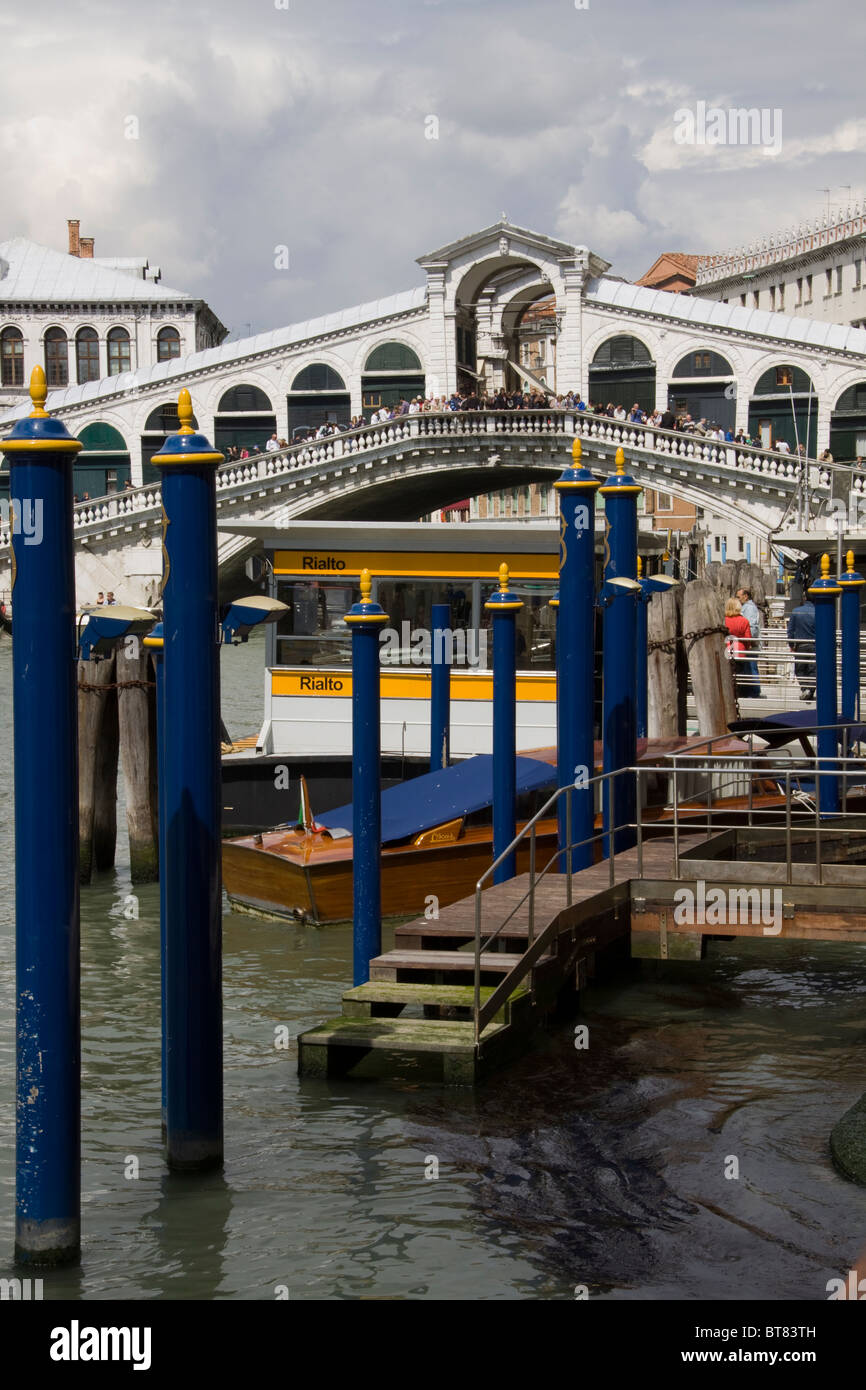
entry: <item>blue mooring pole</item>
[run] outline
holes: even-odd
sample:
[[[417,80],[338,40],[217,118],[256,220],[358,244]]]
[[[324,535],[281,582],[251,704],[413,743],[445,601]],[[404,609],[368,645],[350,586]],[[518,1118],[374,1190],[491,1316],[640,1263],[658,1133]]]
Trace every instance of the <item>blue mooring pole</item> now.
[[[17,1105],[15,1260],[21,1264],[51,1266],[77,1261],[80,1251],[80,948],[78,821],[78,737],[73,529],[73,460],[83,445],[43,409],[47,393],[44,370],[36,366],[31,377],[32,412],[0,444],[10,463],[10,524],[12,561],[15,829]]]
[[[446,604],[433,604],[431,608],[432,643],[431,660],[431,740],[430,771],[435,772],[448,767],[450,759],[450,685],[451,663],[450,640],[450,606]]]
[[[485,609],[491,614],[493,637],[493,853],[494,861],[506,850],[516,835],[516,616],[523,606],[522,601],[509,588],[508,564],[502,563],[499,569],[499,588],[485,603]],[[515,860],[512,854],[498,866],[493,875],[494,884],[506,882],[515,875]]]
[[[838,581],[830,577],[830,556],[825,553],[821,560],[821,576],[808,588],[808,595],[815,607],[816,712],[818,725],[817,742],[820,770],[827,772],[834,772],[833,760],[838,753],[836,663],[836,599],[843,593]],[[821,815],[839,814],[839,776],[824,776],[818,778],[817,795]]]
[[[166,825],[164,797],[165,790],[164,743],[165,714],[164,709],[164,631],[162,623],[158,623],[143,640],[143,646],[151,651],[154,663],[156,694],[157,789],[159,885],[160,917],[161,1014],[162,1021],[161,1072],[161,1140],[165,1143],[167,1128],[166,1081],[166,1040],[164,1023],[166,1010],[166,884],[167,880],[166,867],[165,829]]]
[[[594,747],[595,591],[595,495],[601,484],[582,466],[582,442],[577,438],[572,445],[572,464],[554,484],[560,503],[560,553],[559,592],[552,604],[557,610],[556,645],[557,694],[557,786],[574,788],[558,802],[558,845],[563,851],[569,842],[569,809],[566,801],[571,800],[570,835],[572,870],[577,870],[593,864],[594,788],[588,784],[595,775]],[[559,862],[560,871],[565,872],[567,865],[564,853]]]
[[[637,499],[642,489],[625,470],[624,451],[618,448],[615,458],[615,472],[599,490],[605,501],[605,561],[602,594],[604,612],[603,643],[603,769],[605,774],[635,765],[637,756],[637,655],[636,600],[641,591],[636,579],[637,555]],[[634,778],[626,774],[604,783],[603,817],[608,855],[635,843],[635,832],[630,829],[617,830],[616,826],[630,826],[636,821],[636,790]]]
[[[381,953],[381,901],[380,666],[379,633],[389,616],[371,598],[372,579],[367,568],[360,575],[360,601],[354,604],[344,619],[352,630],[352,670],[353,900],[353,985],[368,983],[370,961]]]
[[[855,720],[860,718],[860,591],[866,581],[854,568],[854,551],[849,549],[846,556],[847,571],[839,577],[838,582],[842,592],[840,603],[841,615],[841,714],[845,720]]]
[[[190,392],[182,390],[178,402],[179,429],[152,458],[162,472],[164,691],[163,745],[165,921],[164,1043],[166,1075],[166,1156],[170,1169],[193,1170],[219,1166],[223,1159],[221,824],[221,789],[216,507],[216,468],[223,459],[204,436],[194,431]]]

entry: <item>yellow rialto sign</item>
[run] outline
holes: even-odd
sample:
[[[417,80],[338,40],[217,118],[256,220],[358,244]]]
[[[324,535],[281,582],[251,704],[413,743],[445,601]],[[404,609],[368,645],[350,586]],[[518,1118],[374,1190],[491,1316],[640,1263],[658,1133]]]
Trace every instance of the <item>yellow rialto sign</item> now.
[[[315,578],[357,578],[363,568],[369,568],[375,577],[394,577],[438,579],[496,579],[504,556],[498,552],[489,554],[445,552],[384,552],[276,550],[274,554],[274,570],[276,574]],[[557,579],[559,567],[558,552],[546,554],[521,553],[507,556],[510,578],[515,579]]]
[[[298,672],[272,671],[272,697],[349,698],[352,693],[352,673]],[[431,699],[431,676],[429,671],[404,669],[382,671],[380,685],[382,699]],[[492,701],[493,681],[491,675],[451,671],[451,700]],[[518,675],[516,683],[517,701],[554,702],[556,697],[555,675],[551,674],[539,675]]]

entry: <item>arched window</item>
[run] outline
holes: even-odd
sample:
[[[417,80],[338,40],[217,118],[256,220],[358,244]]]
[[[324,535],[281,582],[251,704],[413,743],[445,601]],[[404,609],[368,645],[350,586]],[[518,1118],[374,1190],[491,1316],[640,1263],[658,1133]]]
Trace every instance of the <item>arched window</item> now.
[[[791,365],[771,367],[761,375],[754,389],[753,396],[785,395],[814,392],[813,384],[808,374],[799,367]]]
[[[144,428],[144,433],[155,433],[168,434],[177,432],[180,426],[177,402],[171,401],[157,407],[148,415]],[[194,429],[199,429],[197,420],[194,415],[191,422]]]
[[[390,371],[402,371],[419,372],[423,370],[420,360],[414,351],[400,343],[394,342],[389,342],[380,345],[373,350],[367,360],[365,367],[365,372]]]
[[[256,386],[245,384],[241,384],[227,390],[221,398],[217,410],[217,414],[235,414],[255,412],[272,412],[273,408],[270,400],[266,393]]]
[[[292,384],[291,390],[298,392],[329,391],[343,392],[347,389],[341,376],[332,368],[326,364],[316,363],[305,368],[296,376]]]
[[[180,336],[178,330],[173,327],[165,327],[159,330],[157,337],[157,360],[161,362],[180,357]]]
[[[48,387],[59,387],[68,385],[69,373],[68,344],[67,336],[64,330],[58,327],[52,327],[45,332],[45,361],[46,379]]]
[[[77,382],[81,384],[94,380],[98,380],[100,375],[99,360],[99,348],[98,335],[92,327],[84,327],[77,332],[75,341],[76,351],[76,362]]]
[[[651,364],[653,360],[649,351],[641,341],[629,335],[619,335],[609,339],[600,346],[594,355],[591,366],[595,368],[631,368],[640,364]]]
[[[721,355],[710,350],[702,349],[687,354],[678,362],[672,373],[672,378],[688,378],[700,376],[714,377],[721,376],[734,376],[733,369],[729,361]]]
[[[77,431],[78,437],[83,446],[83,452],[95,452],[124,453],[128,452],[124,437],[115,427],[103,422],[97,422],[88,425]]]
[[[3,386],[22,386],[24,378],[23,359],[23,336],[20,330],[10,325],[0,333],[0,380]]]
[[[108,375],[113,376],[131,370],[131,345],[130,336],[126,329],[118,326],[109,331],[107,336],[108,346]]]

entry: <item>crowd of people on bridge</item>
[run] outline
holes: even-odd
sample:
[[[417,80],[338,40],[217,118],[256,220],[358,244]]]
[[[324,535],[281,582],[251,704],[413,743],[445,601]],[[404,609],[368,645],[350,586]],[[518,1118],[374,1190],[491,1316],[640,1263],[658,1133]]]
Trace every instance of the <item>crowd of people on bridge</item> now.
[[[486,411],[527,411],[547,413],[547,423],[552,423],[555,412],[575,411],[627,425],[643,426],[688,435],[695,438],[763,449],[768,448],[761,436],[740,428],[736,431],[706,417],[694,419],[688,410],[658,409],[646,410],[637,401],[629,407],[609,401],[586,401],[575,391],[557,394],[537,389],[500,389],[492,393],[474,388],[457,390],[448,395],[415,396],[370,408],[369,416],[360,413],[347,421],[327,421],[315,426],[299,426],[293,432],[291,444],[305,443],[419,414],[439,414]],[[263,446],[230,446],[225,450],[228,462],[243,460],[263,451],[269,452],[288,448],[291,442],[274,433]],[[802,442],[793,446],[779,437],[769,448],[779,453],[806,457],[806,447]],[[833,463],[829,450],[825,450],[820,461]]]

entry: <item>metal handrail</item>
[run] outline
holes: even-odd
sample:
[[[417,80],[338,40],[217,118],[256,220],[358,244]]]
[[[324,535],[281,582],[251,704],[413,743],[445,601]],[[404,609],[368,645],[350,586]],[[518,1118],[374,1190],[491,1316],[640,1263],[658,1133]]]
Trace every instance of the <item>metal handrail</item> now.
[[[641,778],[673,774],[673,876],[679,877],[680,835],[678,777],[683,772],[709,774],[707,812],[714,833],[741,827],[717,822],[712,803],[712,774],[730,769],[732,755],[715,755],[715,760],[698,763],[677,761],[690,756],[687,752],[668,754],[674,765],[649,766],[645,764],[598,774],[576,789],[572,784],[557,788],[477,881],[475,889],[474,986],[473,1005],[476,1047],[486,1022],[480,996],[481,956],[528,899],[530,906],[526,949],[517,965],[502,979],[494,994],[504,999],[528,972],[536,958],[530,959],[540,939],[535,932],[535,895],[538,884],[564,853],[566,860],[566,905],[572,905],[572,851],[609,839],[610,887],[615,886],[617,852],[613,849],[618,833],[629,829],[636,833],[637,877],[643,877],[645,819],[642,814]],[[798,754],[796,761],[788,758],[778,765],[763,754],[734,753],[740,773],[749,776],[748,824],[753,826],[756,817],[777,815],[777,811],[754,807],[751,791],[752,777],[761,772],[765,779],[785,783],[786,883],[792,882],[793,815],[792,781],[807,772],[810,779],[833,777],[841,780],[840,811],[831,817],[835,828],[848,819],[848,773],[853,768],[866,778],[866,760],[860,758]],[[635,776],[637,819],[608,826],[577,842],[571,843],[570,822],[571,798],[576,790],[588,791],[598,785],[612,784],[615,777]],[[482,891],[503,860],[514,854],[528,835],[530,839],[530,884],[525,894],[482,945]],[[566,795],[567,845],[558,847],[539,871],[535,858],[536,827]],[[823,884],[823,862],[821,850],[822,819],[817,785],[814,808],[818,883]],[[846,826],[849,833],[866,835],[866,827]],[[839,732],[840,725],[813,726]],[[710,744],[730,735],[718,735],[705,741]],[[658,820],[648,823],[658,828]]]

